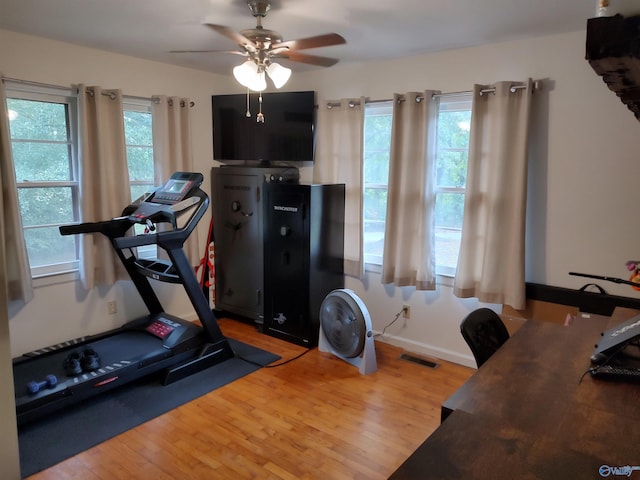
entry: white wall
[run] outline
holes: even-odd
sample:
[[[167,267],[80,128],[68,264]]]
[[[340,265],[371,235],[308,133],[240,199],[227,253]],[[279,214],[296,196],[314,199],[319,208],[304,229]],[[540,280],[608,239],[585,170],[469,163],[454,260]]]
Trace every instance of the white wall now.
[[[195,169],[206,175],[203,189],[210,193],[209,171],[213,164],[211,129],[211,95],[236,88],[229,77],[147,61],[0,30],[0,73],[7,77],[65,86],[82,83],[110,88],[120,88],[125,95],[149,97],[155,94],[188,97],[195,102],[192,112],[192,131]],[[129,282],[120,282],[110,288],[102,287],[86,293],[76,282],[65,281],[35,289],[35,298],[21,310],[11,312],[10,322],[12,354],[16,356],[43,346],[120,326],[128,320],[146,313],[144,305]],[[179,316],[194,317],[193,309],[181,287],[167,284],[158,286],[166,310]],[[209,223],[207,218],[199,224],[197,234],[203,251]],[[117,300],[118,314],[107,315],[107,301]]]
[[[295,76],[306,88],[316,89],[321,100],[364,95],[371,99],[389,99],[395,93],[439,89],[445,92],[470,90],[474,83],[490,83],[503,80],[543,79],[544,89],[534,95],[534,124],[529,181],[527,253],[527,281],[578,289],[587,279],[569,276],[568,271],[574,271],[626,278],[625,260],[640,258],[639,228],[635,221],[637,213],[636,181],[640,176],[640,124],[590,67],[585,58],[585,31],[574,33],[445,52],[378,63],[343,66]],[[369,274],[364,282],[348,278],[347,285],[363,298],[372,314],[375,331],[381,331],[408,302],[412,307],[412,319],[399,321],[387,330],[386,340],[423,353],[474,366],[469,350],[460,337],[458,326],[463,317],[479,305],[473,299],[464,300],[453,297],[451,286],[439,285],[437,292],[418,292],[411,288],[381,287],[379,275]],[[607,292],[637,298],[639,293],[626,286],[602,283]]]
[[[469,90],[474,83],[490,83],[501,80],[544,79],[544,89],[535,94],[533,152],[530,176],[527,281],[576,288],[587,281],[566,274],[573,270],[625,278],[624,261],[638,257],[636,242],[639,230],[634,221],[635,179],[640,172],[638,122],[584,61],[585,31],[575,33],[439,53],[372,64],[342,65],[293,75],[287,90],[317,90],[319,100],[363,95],[372,99],[392,98],[393,93],[434,88],[445,92]],[[122,89],[125,94],[144,96],[163,94],[187,96],[197,102],[193,110],[193,144],[197,169],[207,174],[212,164],[210,94],[240,92],[230,76],[220,76],[106,53],[0,30],[0,72],[7,76],[61,85],[81,82]],[[380,275],[369,273],[364,281],[347,279],[347,286],[362,296],[372,314],[375,329],[380,332],[406,302],[412,305],[412,319],[399,321],[387,330],[385,339],[420,352],[472,365],[470,353],[459,335],[458,324],[465,314],[479,305],[476,300],[454,298],[450,285],[439,285],[437,292],[417,292],[412,289],[380,285]],[[37,289],[35,300],[10,318],[12,353],[16,355],[41,346],[117,326],[145,310],[138,298],[130,293],[126,283],[86,293],[71,282]],[[190,316],[191,308],[182,292],[168,294],[163,291],[162,296],[172,314]],[[603,285],[612,293],[631,296],[639,295],[625,286]],[[120,313],[111,317],[105,314],[107,300],[117,299]],[[302,179],[311,180],[311,168],[302,170]],[[200,243],[204,248],[205,226],[199,230]]]

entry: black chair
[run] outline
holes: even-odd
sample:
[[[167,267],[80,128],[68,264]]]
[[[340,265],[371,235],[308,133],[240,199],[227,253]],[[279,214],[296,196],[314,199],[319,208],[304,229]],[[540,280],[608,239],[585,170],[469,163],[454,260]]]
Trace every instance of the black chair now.
[[[478,368],[488,360],[509,338],[509,334],[504,324],[499,316],[492,310],[488,308],[479,308],[468,315],[462,322],[460,327],[463,338],[469,346],[477,363]]]

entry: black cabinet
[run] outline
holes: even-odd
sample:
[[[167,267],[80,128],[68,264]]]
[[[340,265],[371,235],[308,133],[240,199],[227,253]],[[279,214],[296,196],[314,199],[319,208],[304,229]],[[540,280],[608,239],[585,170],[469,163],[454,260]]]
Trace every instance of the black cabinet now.
[[[313,347],[317,345],[319,329],[319,314],[321,302],[330,291],[344,286],[343,264],[344,242],[344,214],[345,188],[342,184],[322,185],[282,184],[271,183],[265,186],[264,199],[264,333],[304,346]]]

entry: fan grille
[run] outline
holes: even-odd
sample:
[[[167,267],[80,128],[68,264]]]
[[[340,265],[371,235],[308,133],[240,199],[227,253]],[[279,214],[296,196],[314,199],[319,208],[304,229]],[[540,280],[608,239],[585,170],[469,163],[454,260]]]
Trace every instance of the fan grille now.
[[[341,355],[351,358],[358,356],[363,350],[366,337],[366,323],[361,308],[353,298],[343,291],[338,290],[331,293],[322,301],[321,308],[320,321],[325,337],[334,350]]]

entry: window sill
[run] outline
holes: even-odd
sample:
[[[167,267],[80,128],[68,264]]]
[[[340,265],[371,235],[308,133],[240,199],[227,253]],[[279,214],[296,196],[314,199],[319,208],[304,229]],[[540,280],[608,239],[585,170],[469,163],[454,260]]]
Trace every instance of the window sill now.
[[[455,273],[443,272],[438,272],[436,275],[436,284],[439,285],[449,286],[453,287]],[[382,268],[380,264],[365,263],[365,272],[367,273],[382,274]]]
[[[382,270],[381,264],[365,263],[365,272],[367,272],[381,274]]]
[[[38,288],[61,284],[76,282],[79,278],[79,272],[75,270],[59,273],[43,275],[37,277],[33,277],[32,284],[34,288]]]

